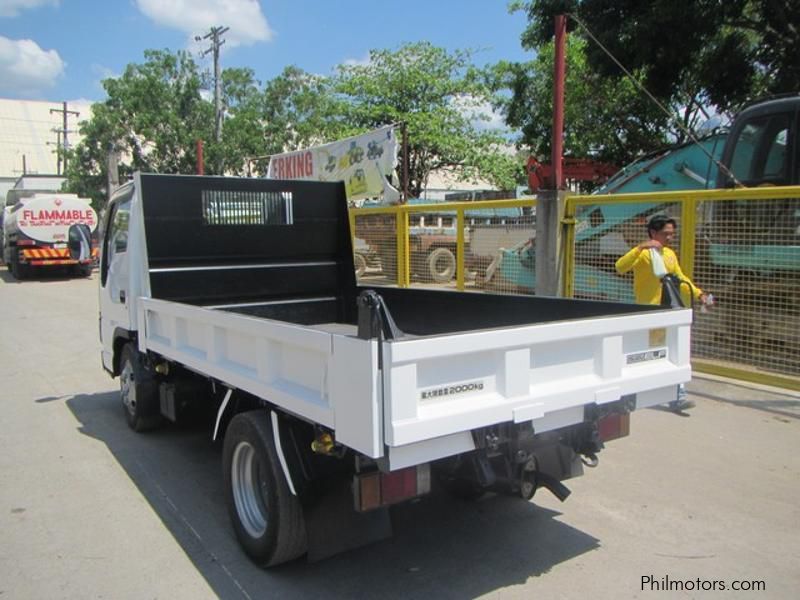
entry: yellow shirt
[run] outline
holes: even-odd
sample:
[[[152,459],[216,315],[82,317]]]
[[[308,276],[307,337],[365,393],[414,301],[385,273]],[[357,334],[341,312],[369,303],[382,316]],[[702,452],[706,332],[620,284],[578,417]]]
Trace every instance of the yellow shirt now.
[[[633,269],[634,275],[634,293],[636,302],[640,304],[660,304],[662,284],[660,279],[654,275],[649,249],[641,249],[637,246],[618,259],[615,266],[618,273],[623,274]],[[675,252],[670,248],[662,247],[661,252],[667,272],[676,275],[680,281],[690,282],[689,284],[681,283],[681,295],[685,305],[691,307],[690,293],[694,295],[695,299],[699,299],[703,292],[693,284],[681,269]]]

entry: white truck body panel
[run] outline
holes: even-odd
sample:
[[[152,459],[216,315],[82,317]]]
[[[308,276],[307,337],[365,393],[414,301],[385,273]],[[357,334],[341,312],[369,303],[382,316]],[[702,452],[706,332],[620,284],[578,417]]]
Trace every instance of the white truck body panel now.
[[[333,429],[339,442],[375,459],[386,455],[395,469],[474,449],[469,431],[497,423],[531,421],[537,433],[583,421],[584,404],[614,402],[624,395],[637,394],[638,409],[674,399],[676,385],[691,378],[689,359],[690,310],[681,310],[573,320],[534,325],[382,342],[383,370],[379,370],[378,341],[359,339],[342,324],[327,332],[325,325],[303,326],[144,297],[138,298],[139,350],[153,352],[264,399],[297,416]],[[666,329],[666,347],[650,349],[649,331],[656,328]],[[633,361],[626,357],[641,355],[653,349],[652,358]]]

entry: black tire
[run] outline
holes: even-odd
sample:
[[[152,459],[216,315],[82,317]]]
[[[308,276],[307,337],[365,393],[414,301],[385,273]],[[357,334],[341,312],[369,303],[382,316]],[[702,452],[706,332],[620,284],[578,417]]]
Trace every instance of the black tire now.
[[[445,247],[435,248],[427,257],[428,272],[432,281],[439,283],[445,283],[451,281],[455,275],[456,271],[456,257],[450,249]]]
[[[160,405],[158,384],[153,373],[143,364],[142,357],[132,342],[123,347],[120,362],[120,394],[127,423],[135,431],[140,432],[153,429],[161,425],[163,421],[160,411]]]
[[[307,541],[304,517],[298,498],[291,493],[281,468],[275,447],[273,432],[266,409],[239,413],[231,421],[225,434],[223,456],[223,470],[227,506],[238,540],[247,554],[254,562],[263,567],[274,566],[294,559],[306,553]]]
[[[92,265],[76,265],[74,268],[74,272],[76,276],[81,277],[87,278],[91,276],[92,272]]]
[[[441,477],[440,480],[442,486],[448,495],[457,499],[467,502],[472,502],[476,501],[485,495],[486,490],[480,486],[475,482],[455,477]]]
[[[27,264],[20,263],[18,257],[14,256],[16,257],[12,257],[10,268],[11,272],[15,279],[19,281],[26,279],[29,275],[30,271],[29,265]]]
[[[357,277],[362,277],[366,271],[367,267],[367,262],[365,257],[359,252],[354,253],[354,257],[355,273]]]

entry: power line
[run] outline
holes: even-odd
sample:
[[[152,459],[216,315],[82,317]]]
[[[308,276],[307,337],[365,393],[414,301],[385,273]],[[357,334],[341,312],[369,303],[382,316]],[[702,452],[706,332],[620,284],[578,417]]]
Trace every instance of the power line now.
[[[36,123],[49,125],[53,125],[53,120],[45,120],[31,119],[19,118],[0,116],[0,121],[13,121],[27,123]]]
[[[698,146],[703,153],[724,172],[730,178],[739,186],[744,186],[728,168],[713,156],[697,139],[689,129],[669,110],[644,87],[616,57],[600,42],[583,22],[574,14],[567,15],[574,20],[584,31],[588,36],[623,72],[638,89],[642,92],[662,110],[667,116],[694,144]]]

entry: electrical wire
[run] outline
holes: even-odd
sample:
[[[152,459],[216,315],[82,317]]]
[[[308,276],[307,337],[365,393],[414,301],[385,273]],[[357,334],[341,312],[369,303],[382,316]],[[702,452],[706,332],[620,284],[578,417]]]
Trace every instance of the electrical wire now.
[[[585,24],[574,14],[568,13],[569,17],[574,20],[577,24],[596,45],[618,66],[637,88],[653,101],[682,132],[714,163],[734,182],[737,187],[745,187],[735,176],[728,167],[714,157],[698,140],[688,128],[681,123],[679,119],[645,88],[615,56],[602,44]]]

